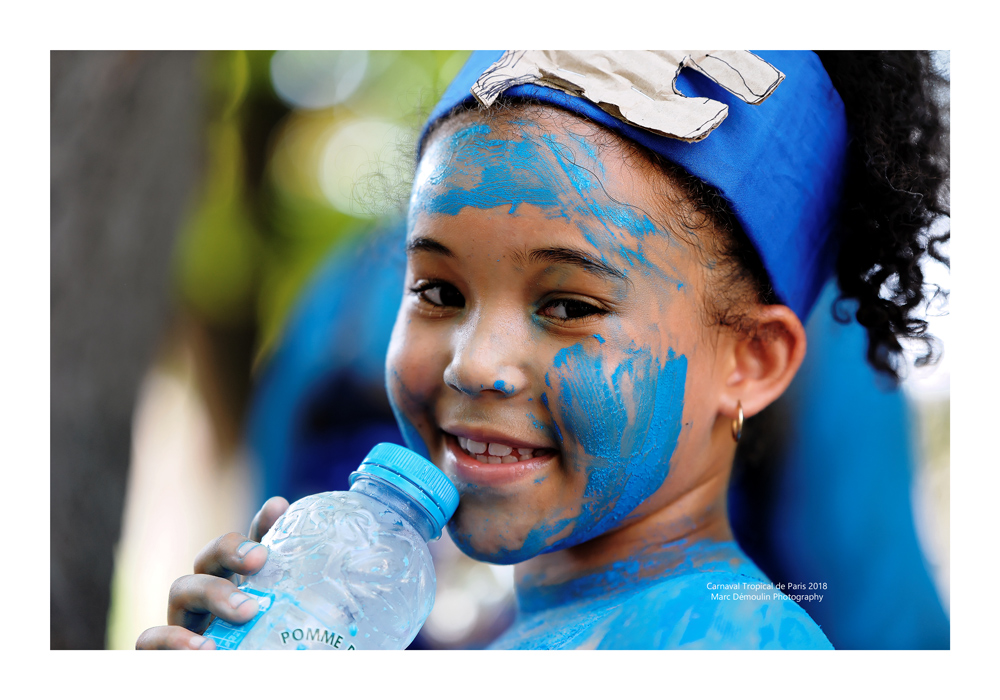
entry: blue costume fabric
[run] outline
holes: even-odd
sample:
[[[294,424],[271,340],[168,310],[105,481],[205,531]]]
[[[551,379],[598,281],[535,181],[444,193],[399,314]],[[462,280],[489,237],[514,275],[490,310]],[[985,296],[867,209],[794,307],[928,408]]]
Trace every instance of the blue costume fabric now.
[[[836,240],[832,233],[844,175],[848,134],[843,104],[816,54],[810,51],[756,51],[752,52],[784,73],[786,78],[762,104],[748,105],[700,73],[685,68],[676,79],[676,90],[689,97],[706,97],[729,105],[728,117],[703,140],[691,143],[663,136],[623,123],[588,100],[551,88],[530,84],[508,87],[503,96],[550,104],[588,118],[679,165],[720,191],[760,256],[779,298],[802,319],[806,319],[820,291],[832,272],[837,250]],[[458,106],[477,103],[469,90],[484,71],[505,53],[501,51],[475,51],[434,108],[421,137],[421,144],[435,123]]]

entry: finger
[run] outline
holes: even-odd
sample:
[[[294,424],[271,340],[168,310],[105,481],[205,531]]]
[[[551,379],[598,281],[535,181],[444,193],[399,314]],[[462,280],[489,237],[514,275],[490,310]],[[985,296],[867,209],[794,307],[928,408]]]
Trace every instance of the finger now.
[[[276,496],[267,500],[252,521],[248,535],[250,539],[259,542],[262,538],[270,529],[276,520],[288,509],[289,505],[288,501],[284,497]]]
[[[267,560],[268,552],[266,547],[254,541],[249,540],[240,533],[233,532],[218,538],[207,545],[196,557],[194,564],[194,573],[229,579],[235,574],[248,575],[259,571]]]
[[[257,598],[239,590],[232,582],[225,579],[203,574],[196,574],[178,578],[170,588],[168,611],[168,624],[175,625],[197,632],[203,631],[208,625],[213,615],[236,624],[241,624],[253,618],[258,611]]]
[[[216,644],[211,640],[181,627],[173,626],[161,626],[145,630],[138,638],[136,644],[136,650],[216,650]]]

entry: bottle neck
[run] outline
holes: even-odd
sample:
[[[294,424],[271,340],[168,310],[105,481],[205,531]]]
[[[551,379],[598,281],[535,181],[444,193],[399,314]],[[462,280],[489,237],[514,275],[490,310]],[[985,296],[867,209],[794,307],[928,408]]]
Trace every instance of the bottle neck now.
[[[350,488],[351,492],[364,494],[378,501],[404,517],[411,526],[428,542],[438,538],[441,533],[435,522],[423,507],[414,501],[392,484],[374,475],[359,475]]]

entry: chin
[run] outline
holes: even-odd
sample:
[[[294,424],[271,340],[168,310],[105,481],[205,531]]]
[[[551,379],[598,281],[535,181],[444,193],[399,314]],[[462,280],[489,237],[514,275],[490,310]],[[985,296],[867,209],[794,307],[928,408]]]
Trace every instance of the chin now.
[[[449,535],[458,548],[466,555],[476,560],[499,565],[511,565],[520,563],[541,554],[562,549],[571,545],[564,535],[567,523],[559,522],[552,526],[536,526],[517,538],[512,538],[508,530],[501,532],[477,528],[464,527],[462,521],[461,505],[458,511],[448,526]],[[562,535],[553,541],[553,535]]]

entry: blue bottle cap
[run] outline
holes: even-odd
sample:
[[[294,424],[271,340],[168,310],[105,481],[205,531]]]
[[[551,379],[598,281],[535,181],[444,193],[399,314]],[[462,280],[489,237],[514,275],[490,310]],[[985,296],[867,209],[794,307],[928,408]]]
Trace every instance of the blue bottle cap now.
[[[381,443],[372,448],[357,470],[350,475],[349,481],[352,485],[358,476],[366,474],[379,477],[395,486],[426,510],[433,520],[439,532],[451,518],[459,503],[459,493],[447,476],[431,462],[407,448],[390,443]]]

